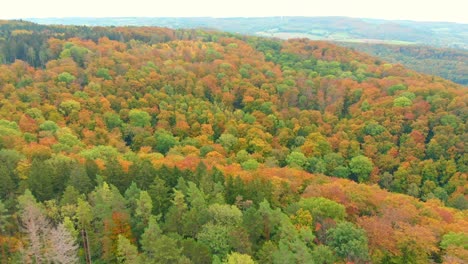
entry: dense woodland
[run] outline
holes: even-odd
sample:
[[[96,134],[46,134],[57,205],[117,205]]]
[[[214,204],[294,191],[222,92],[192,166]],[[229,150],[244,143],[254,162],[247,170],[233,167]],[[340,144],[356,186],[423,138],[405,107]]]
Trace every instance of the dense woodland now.
[[[400,63],[407,67],[417,71],[433,75],[437,75],[463,85],[468,85],[468,51],[461,49],[436,48],[427,46],[403,45],[390,45],[380,44],[358,43],[341,43],[342,45],[354,48],[359,51],[365,52],[374,56],[377,56],[387,61],[394,63]]]
[[[146,17],[69,17],[47,18],[31,18],[27,20],[41,24],[79,25],[98,26],[154,26],[174,28],[207,28],[236,33],[253,35],[261,33],[278,34],[302,34],[313,39],[333,41],[362,40],[378,40],[386,42],[402,42],[439,47],[449,47],[459,49],[468,49],[468,37],[466,33],[468,29],[468,24],[445,22],[421,22],[405,20],[390,20],[333,16],[306,17],[294,16],[279,16],[275,17]]]
[[[465,263],[468,259],[467,141],[468,95],[466,88],[438,77],[421,74],[352,50],[325,42],[297,39],[284,41],[197,30],[174,30],[152,27],[101,27],[45,26],[18,21],[0,21],[0,142],[0,262],[6,263]]]

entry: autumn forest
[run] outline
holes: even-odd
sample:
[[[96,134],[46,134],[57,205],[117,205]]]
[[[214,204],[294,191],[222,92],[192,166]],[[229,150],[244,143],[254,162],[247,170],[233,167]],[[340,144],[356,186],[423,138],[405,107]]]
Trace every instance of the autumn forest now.
[[[353,50],[326,42],[303,39],[281,40],[198,29],[172,29],[153,27],[115,27],[47,26],[21,21],[0,21],[0,263],[239,263],[309,263],[313,264],[342,263],[466,263],[468,259],[468,156],[467,147],[468,91],[466,87],[441,78],[420,73]]]

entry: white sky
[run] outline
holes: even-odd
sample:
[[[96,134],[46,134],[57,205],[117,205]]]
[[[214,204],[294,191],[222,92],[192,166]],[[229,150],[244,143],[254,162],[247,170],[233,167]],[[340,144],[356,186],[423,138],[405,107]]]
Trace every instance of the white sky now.
[[[2,0],[0,7],[0,19],[58,17],[113,17],[132,16],[155,17],[178,17],[201,16],[224,17],[281,16],[342,16],[389,19],[401,19],[421,21],[444,21],[464,23],[468,23],[468,0],[336,0],[211,0],[100,0]]]

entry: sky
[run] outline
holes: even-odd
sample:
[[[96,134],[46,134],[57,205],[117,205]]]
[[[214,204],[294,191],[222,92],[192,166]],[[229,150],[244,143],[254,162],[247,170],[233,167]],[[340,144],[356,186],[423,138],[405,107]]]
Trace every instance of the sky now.
[[[326,0],[201,0],[72,0],[3,0],[8,3],[2,3],[0,11],[0,19],[58,17],[175,17],[198,17],[202,16],[215,17],[251,17],[274,16],[340,16],[387,19],[397,20],[434,21],[443,21],[463,23],[468,24],[468,0],[462,0]]]

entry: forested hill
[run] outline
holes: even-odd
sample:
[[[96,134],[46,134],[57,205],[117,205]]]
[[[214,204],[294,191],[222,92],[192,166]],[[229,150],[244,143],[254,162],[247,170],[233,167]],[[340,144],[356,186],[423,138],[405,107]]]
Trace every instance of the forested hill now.
[[[467,75],[468,71],[468,24],[441,22],[398,21],[341,17],[302,17],[220,18],[201,17],[193,18],[150,18],[132,17],[110,18],[81,18],[50,18],[28,19],[35,22],[45,24],[61,24],[107,26],[156,26],[174,28],[208,28],[229,32],[285,39],[296,38],[306,38],[317,40],[335,41],[341,45],[350,46],[359,50],[393,63],[400,63],[413,70],[442,77],[464,85],[468,85]]]
[[[253,263],[463,263],[468,260],[467,142],[468,92],[464,87],[443,79],[418,73],[353,50],[325,42],[302,39],[283,41],[200,30],[135,27],[46,26],[20,21],[0,21],[0,187],[0,259],[5,263]]]
[[[117,17],[99,18],[76,17],[62,18],[31,18],[26,20],[44,24],[86,25],[91,26],[157,26],[173,28],[208,28],[243,34],[273,36],[282,38],[295,37],[305,37],[318,40],[339,41],[374,41],[400,43],[422,44],[432,46],[468,49],[468,37],[466,33],[468,29],[468,25],[464,24],[445,22],[423,22],[399,20],[386,20],[332,16],[333,17],[239,17],[225,18],[203,17]]]
[[[439,48],[426,46],[406,45],[401,45],[361,43],[342,42],[340,44],[381,58],[386,61],[393,63],[400,63],[416,71],[428,74],[440,76],[466,86],[468,85],[468,50],[459,49]]]

